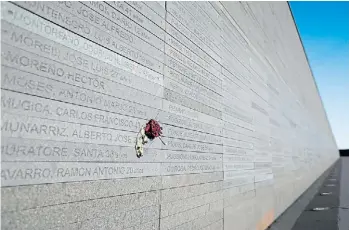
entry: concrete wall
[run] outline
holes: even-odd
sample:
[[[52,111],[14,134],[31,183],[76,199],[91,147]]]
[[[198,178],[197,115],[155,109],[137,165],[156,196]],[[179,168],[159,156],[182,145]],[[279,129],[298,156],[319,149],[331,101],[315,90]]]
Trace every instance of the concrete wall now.
[[[2,159],[1,184],[2,229],[125,229],[129,230],[150,229],[264,229],[276,218],[324,171],[338,158],[338,151],[288,6],[286,2],[106,2],[2,2],[1,7],[1,104],[2,114],[1,155]],[[163,127],[165,146],[157,139],[146,146],[144,157],[137,159],[134,145],[137,132],[151,117],[159,120]]]

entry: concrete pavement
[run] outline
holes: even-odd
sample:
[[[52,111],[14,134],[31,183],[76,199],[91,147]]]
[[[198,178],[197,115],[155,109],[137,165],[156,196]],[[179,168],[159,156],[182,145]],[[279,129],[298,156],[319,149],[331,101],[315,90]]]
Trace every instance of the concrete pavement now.
[[[290,206],[269,228],[271,230],[349,230],[349,157],[342,157],[328,170],[303,193],[301,197]]]

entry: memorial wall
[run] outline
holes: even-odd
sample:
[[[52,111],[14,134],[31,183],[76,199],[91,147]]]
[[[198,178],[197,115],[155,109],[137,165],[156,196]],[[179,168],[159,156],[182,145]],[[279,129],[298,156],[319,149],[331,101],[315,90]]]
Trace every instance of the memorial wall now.
[[[303,193],[338,157],[338,151],[288,4],[284,2],[85,2],[1,2],[1,209],[1,229],[69,230],[102,229],[124,230],[172,229],[238,230],[253,229],[263,230]],[[157,120],[163,128],[162,142],[158,137],[144,146],[144,156],[137,158],[135,144],[140,128],[151,119]]]

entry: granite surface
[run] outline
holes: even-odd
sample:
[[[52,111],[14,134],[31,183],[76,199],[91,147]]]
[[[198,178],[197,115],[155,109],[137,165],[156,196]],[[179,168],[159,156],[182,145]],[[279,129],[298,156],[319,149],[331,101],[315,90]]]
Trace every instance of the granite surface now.
[[[288,4],[284,2],[92,2],[26,2],[1,2],[1,187],[1,229],[124,229],[128,230],[153,229],[265,229],[279,216],[338,159],[338,151]],[[163,127],[163,143],[158,139],[146,144],[143,158],[137,158],[134,148],[137,132],[150,119],[157,119]],[[338,215],[346,215],[342,209]],[[344,197],[341,202],[347,203]]]

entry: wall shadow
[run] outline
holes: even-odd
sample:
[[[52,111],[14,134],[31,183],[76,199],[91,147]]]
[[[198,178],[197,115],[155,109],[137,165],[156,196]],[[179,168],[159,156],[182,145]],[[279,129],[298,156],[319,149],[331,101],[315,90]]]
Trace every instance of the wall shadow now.
[[[349,157],[349,149],[341,149],[343,150],[339,150],[341,158],[342,157]]]

